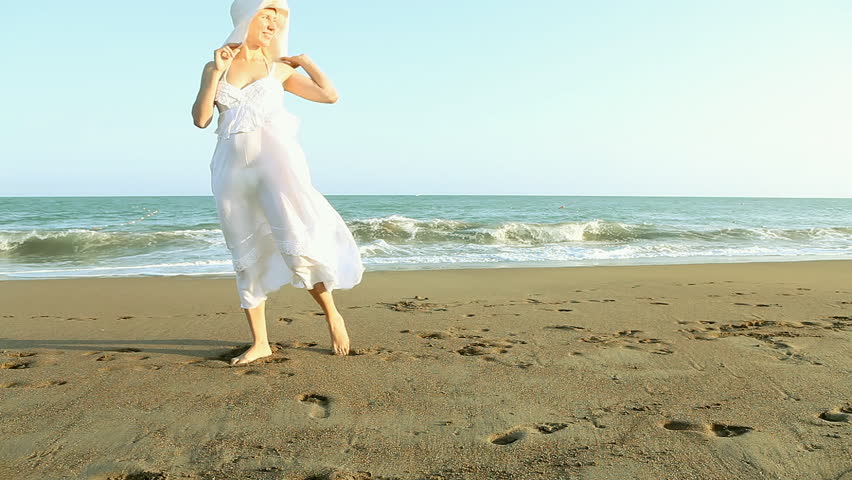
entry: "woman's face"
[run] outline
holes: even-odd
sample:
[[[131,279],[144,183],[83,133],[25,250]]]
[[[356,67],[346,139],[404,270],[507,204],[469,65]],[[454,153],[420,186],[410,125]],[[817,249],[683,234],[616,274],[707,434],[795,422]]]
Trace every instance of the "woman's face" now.
[[[278,31],[279,27],[279,14],[277,10],[273,8],[266,8],[259,11],[255,16],[249,26],[247,37],[247,41],[252,41],[264,47],[268,46]]]

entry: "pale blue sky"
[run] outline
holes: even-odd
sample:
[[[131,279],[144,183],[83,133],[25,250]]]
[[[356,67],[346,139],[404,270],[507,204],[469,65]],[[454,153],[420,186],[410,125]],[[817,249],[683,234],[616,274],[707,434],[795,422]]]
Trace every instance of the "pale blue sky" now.
[[[300,138],[317,188],[324,194],[502,194],[852,197],[852,1],[724,0],[720,1],[646,0],[435,1],[422,3],[385,0],[363,2],[291,0],[290,54],[308,53],[330,77],[341,95],[338,104],[317,104],[288,94],[287,107],[302,119]],[[4,7],[2,88],[6,113],[0,122],[3,144],[0,195],[210,195],[208,164],[215,144],[214,125],[202,131],[192,125],[190,112],[203,66],[231,30],[228,0],[155,1],[129,4],[92,0],[84,2],[45,0],[32,7],[19,2]]]

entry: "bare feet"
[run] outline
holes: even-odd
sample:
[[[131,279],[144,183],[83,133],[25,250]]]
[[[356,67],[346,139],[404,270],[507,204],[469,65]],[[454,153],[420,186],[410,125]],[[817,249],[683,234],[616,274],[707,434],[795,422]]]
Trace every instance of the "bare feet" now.
[[[264,344],[260,345],[253,345],[239,356],[231,359],[230,366],[241,366],[246,365],[260,358],[263,358],[272,355],[272,351],[268,344]]]
[[[343,318],[338,311],[328,316],[328,323],[332,346],[332,350],[335,355],[348,355],[349,351],[349,339]]]

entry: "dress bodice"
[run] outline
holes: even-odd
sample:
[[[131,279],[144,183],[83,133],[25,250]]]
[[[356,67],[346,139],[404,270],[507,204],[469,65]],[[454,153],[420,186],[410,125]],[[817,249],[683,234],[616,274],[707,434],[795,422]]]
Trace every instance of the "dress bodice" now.
[[[285,110],[284,103],[284,89],[273,74],[275,67],[274,62],[268,69],[268,75],[257,80],[242,88],[238,88],[227,81],[227,71],[220,77],[215,96],[215,102],[221,106],[216,133],[222,138],[227,138],[236,133],[254,131],[263,125],[276,119],[287,118],[291,124],[291,128],[295,131],[299,122],[298,118]]]

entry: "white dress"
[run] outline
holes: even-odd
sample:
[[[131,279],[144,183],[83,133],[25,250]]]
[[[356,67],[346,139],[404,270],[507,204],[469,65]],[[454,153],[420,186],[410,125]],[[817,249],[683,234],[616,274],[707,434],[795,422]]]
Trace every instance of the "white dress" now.
[[[210,164],[212,192],[215,198],[223,235],[231,254],[242,308],[254,308],[264,301],[268,294],[288,283],[296,287],[312,289],[316,283],[323,282],[328,291],[352,288],[361,281],[364,270],[359,251],[352,234],[339,214],[313,185],[304,154],[296,138],[300,120],[284,108],[285,89],[273,74],[275,66],[273,62],[267,76],[240,89],[227,82],[227,71],[221,76],[214,99],[221,107],[217,127],[218,141]]]

